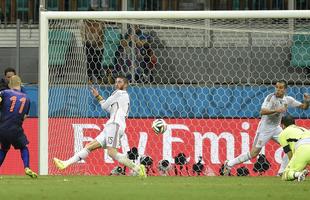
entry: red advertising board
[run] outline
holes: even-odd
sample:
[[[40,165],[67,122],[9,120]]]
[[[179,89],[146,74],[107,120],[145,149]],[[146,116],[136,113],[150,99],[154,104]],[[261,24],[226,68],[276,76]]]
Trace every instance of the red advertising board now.
[[[192,165],[197,161],[201,155],[205,168],[204,172],[208,175],[218,174],[221,163],[238,155],[249,150],[253,141],[258,122],[258,119],[165,119],[169,125],[167,131],[162,135],[157,135],[150,129],[153,119],[128,119],[127,124],[126,136],[122,137],[122,147],[120,151],[125,153],[134,146],[138,148],[140,154],[149,156],[153,159],[153,163],[154,174],[157,174],[157,162],[164,159],[174,162],[174,157],[179,153],[184,153],[187,157],[189,162],[188,166],[190,175],[192,172]],[[49,120],[49,174],[75,174],[108,175],[111,171],[118,163],[114,162],[105,154],[103,150],[97,150],[91,154],[85,161],[71,166],[64,171],[60,171],[56,169],[52,162],[52,157],[57,157],[61,159],[67,159],[82,148],[88,142],[94,139],[103,130],[106,119],[100,119],[90,118],[86,119],[70,118],[54,118]],[[32,167],[37,171],[38,165],[38,132],[37,119],[27,119],[24,125],[25,131],[30,141],[31,163]],[[265,173],[267,175],[276,175],[282,155],[282,150],[276,142],[270,141],[264,150],[272,168]],[[22,174],[22,167],[19,152],[12,150],[4,164],[1,168],[1,173],[10,174]],[[238,166],[246,166],[252,175],[257,175],[252,171],[254,160]],[[297,123],[306,127],[310,127],[310,120],[299,120]],[[188,175],[184,170],[182,175]]]

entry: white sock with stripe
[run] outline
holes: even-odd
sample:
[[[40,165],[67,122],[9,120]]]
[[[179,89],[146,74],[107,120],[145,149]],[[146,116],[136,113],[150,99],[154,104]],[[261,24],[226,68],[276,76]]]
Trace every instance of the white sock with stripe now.
[[[233,166],[247,161],[251,159],[250,152],[246,152],[248,153],[244,153],[233,159],[228,161],[227,165],[230,167],[234,167]]]
[[[88,156],[90,152],[87,148],[83,148],[80,152],[76,153],[75,155],[68,159],[69,160],[64,161],[67,166],[68,164],[68,166],[79,161],[84,160]]]

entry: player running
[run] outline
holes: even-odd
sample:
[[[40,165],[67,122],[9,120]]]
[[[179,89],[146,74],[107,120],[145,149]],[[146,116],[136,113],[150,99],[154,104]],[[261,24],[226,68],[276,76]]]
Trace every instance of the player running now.
[[[236,165],[247,161],[257,156],[265,145],[271,139],[278,143],[278,137],[282,129],[280,125],[283,114],[286,112],[288,107],[296,107],[302,109],[308,109],[310,101],[310,97],[308,94],[304,94],[304,102],[302,103],[296,100],[292,97],[286,95],[287,83],[283,80],[276,82],[275,88],[275,92],[268,95],[265,99],[262,105],[260,113],[262,116],[257,129],[256,134],[252,148],[250,152],[244,153],[233,159],[228,161],[225,161],[223,174],[227,176],[230,172],[231,168]],[[283,172],[288,162],[287,156],[285,155],[282,160],[282,162],[278,173],[280,176]]]
[[[144,165],[137,165],[127,158],[127,155],[119,153],[117,150],[121,146],[120,141],[121,137],[124,135],[126,126],[126,119],[128,115],[130,102],[128,92],[127,94],[128,80],[123,76],[119,76],[116,78],[115,85],[116,89],[110,97],[105,101],[95,88],[91,87],[91,91],[93,95],[98,101],[102,109],[110,113],[110,118],[107,122],[104,129],[95,139],[95,140],[89,143],[79,152],[69,159],[64,161],[54,158],[54,162],[57,167],[61,170],[65,169],[72,164],[84,159],[88,156],[90,152],[95,150],[101,148],[107,149],[108,155],[122,164],[130,168],[141,177],[146,177],[146,173]]]
[[[307,165],[310,165],[310,131],[305,128],[295,125],[295,121],[293,117],[289,116],[285,116],[287,117],[283,117],[281,124],[283,125],[284,130],[280,133],[279,138],[279,142],[285,152],[290,160],[282,176],[282,180],[286,180],[288,181],[297,179],[298,182],[305,180],[305,176],[308,174],[308,170],[305,169]]]
[[[30,106],[30,101],[26,94],[21,92],[21,78],[15,75],[9,79],[9,83],[8,85],[10,89],[7,89],[0,92],[1,113],[0,124],[0,166],[1,166],[11,145],[16,149],[19,149],[20,151],[24,166],[25,174],[33,178],[37,178],[37,174],[30,169],[29,164],[29,151],[27,145],[29,142],[24,132],[22,125],[24,120],[29,112]]]

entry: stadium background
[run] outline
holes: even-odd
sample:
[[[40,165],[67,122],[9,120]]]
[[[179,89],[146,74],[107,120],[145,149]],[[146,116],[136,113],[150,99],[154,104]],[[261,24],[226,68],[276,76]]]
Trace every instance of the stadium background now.
[[[1,0],[0,7],[0,71],[3,71],[6,67],[11,66],[16,67],[22,75],[25,83],[37,83],[38,79],[38,65],[39,61],[38,57],[39,37],[38,27],[39,17],[39,0]],[[127,7],[123,7],[122,0],[111,1],[107,0],[46,0],[45,3],[47,10],[79,10],[84,11],[89,9],[91,2],[96,2],[97,7],[96,10],[134,10],[138,11],[149,10],[286,10],[290,9],[305,10],[310,8],[310,2],[307,0],[265,0],[261,1],[255,0],[196,0],[191,1],[187,0],[127,0]],[[250,82],[256,81],[257,83],[274,81],[277,77],[269,72],[287,73],[287,68],[290,68],[290,61],[282,53],[282,57],[274,58],[272,53],[265,57],[267,66],[257,60],[269,49],[261,46],[254,49],[252,60],[243,60],[244,55],[248,49],[242,49],[235,51],[228,49],[222,53],[229,55],[233,53],[238,64],[233,65],[235,73],[231,74],[227,72],[221,75],[226,79],[220,79],[219,82],[235,82],[241,80],[244,82],[249,80],[248,73],[239,73],[248,70],[246,66],[251,63],[251,71],[256,71],[259,69],[266,73],[255,73]],[[174,76],[174,81],[188,82],[191,77],[185,77],[184,73],[178,74],[178,68],[173,66],[169,69],[169,73]],[[20,45],[18,49],[16,41],[17,19],[20,18]],[[214,46],[216,46],[216,42],[222,42],[223,44],[229,42],[222,38],[213,38]],[[219,65],[230,67],[229,61],[222,61]],[[216,51],[216,48],[208,48],[205,53]],[[286,46],[282,52],[290,52],[290,47]],[[247,41],[242,37],[239,43],[243,44]],[[237,73],[242,76],[237,81],[235,74]],[[210,68],[208,68],[201,73],[206,75]],[[213,60],[208,58],[212,64],[217,62],[217,59]],[[284,65],[278,66],[278,61],[283,61]],[[167,49],[163,54],[173,53]],[[168,62],[167,64],[161,66],[166,71]],[[289,69],[289,71],[295,73],[295,69]],[[16,54],[19,49],[19,56]],[[169,38],[164,39],[169,42]],[[210,81],[215,80],[211,77]],[[278,38],[275,42],[280,40]],[[268,52],[272,51],[270,48]],[[223,73],[221,71],[216,73]],[[266,79],[268,73],[268,79]]]
[[[194,57],[190,58],[193,62],[182,62],[182,57],[176,51],[182,51],[181,44],[166,43],[165,51],[161,51],[160,46],[156,51],[161,52],[161,56],[158,61],[160,70],[153,78],[161,84],[176,84],[171,86],[134,86],[128,92],[133,94],[130,118],[164,117],[180,119],[173,122],[187,124],[182,118],[187,117],[214,120],[211,124],[217,124],[215,118],[230,119],[236,119],[236,127],[229,127],[237,141],[244,121],[251,122],[251,129],[247,129],[253,140],[257,120],[251,120],[259,117],[259,109],[264,97],[274,89],[270,84],[281,78],[285,78],[295,86],[289,88],[289,93],[301,101],[303,92],[310,92],[308,87],[303,84],[310,84],[307,75],[307,68],[292,65],[292,60],[286,56],[291,50],[292,46],[288,43],[281,48],[274,48],[269,45],[261,45],[253,39],[252,48],[245,48],[247,41],[241,34],[237,47],[227,47],[222,53],[222,57],[235,57],[225,61],[212,56],[213,52],[219,51],[217,47],[230,42],[221,39],[226,37],[212,38],[210,47],[205,49],[199,47],[187,48],[193,52]],[[26,121],[27,133],[32,136],[32,141],[37,141],[37,134],[35,130],[37,125],[38,97],[37,79],[38,67],[38,9],[39,1],[1,1],[0,54],[0,71],[12,66],[16,68],[26,84],[25,88],[31,99],[32,108],[29,115],[33,118]],[[245,1],[240,0],[230,1],[188,1],[176,0],[162,1],[158,0],[146,1],[127,1],[128,7],[124,10],[256,10],[271,9],[275,10],[298,9],[310,9],[310,2],[306,0],[291,1],[287,0]],[[72,105],[65,102],[70,102],[71,98],[80,98],[80,96],[72,95],[66,96],[61,100],[62,104],[54,104],[49,108],[50,116],[56,117],[69,116],[81,116],[87,118],[103,116],[99,107],[93,107],[86,111],[82,109],[85,102],[92,102],[91,96],[87,92],[87,88],[77,88],[75,92],[64,87],[56,86],[50,91],[52,96],[60,93],[85,94],[79,103]],[[66,1],[46,1],[47,10],[89,10],[88,1]],[[105,5],[99,3],[98,10],[123,10],[122,1],[105,1]],[[10,152],[9,158],[2,169],[4,173],[15,173],[16,167],[15,163],[14,152]],[[206,56],[211,55],[204,64],[207,68],[197,68],[192,64],[199,60],[199,55]],[[199,79],[204,81],[205,86],[196,87],[195,77],[183,69],[190,69],[200,75]],[[37,142],[32,142],[32,163],[37,170]],[[298,117],[307,118],[309,111],[302,112],[294,110],[288,111]],[[175,64],[167,62],[167,58],[172,55],[176,56],[181,62]],[[104,97],[111,93],[111,87],[103,87]],[[108,167],[106,171],[94,170],[105,175],[112,167]],[[283,43],[282,38],[274,38],[273,42]],[[251,50],[252,59],[243,59]],[[214,64],[223,70],[213,71]],[[157,98],[150,98],[148,94],[156,94]],[[217,163],[211,170],[215,171],[219,167]],[[20,36],[16,38],[16,31],[20,29]],[[157,107],[156,112],[147,108],[151,107]],[[238,148],[235,153],[236,156],[242,150]],[[274,158],[268,159],[275,165]],[[169,41],[169,35],[162,40]],[[188,152],[192,157],[195,152]],[[309,124],[308,119],[302,123]],[[200,129],[202,133],[209,130]],[[229,84],[237,84],[237,86],[229,86]],[[17,18],[20,18],[20,22],[16,23]],[[259,61],[264,56],[264,62]],[[210,76],[210,70],[215,76]],[[167,99],[168,94],[174,94]],[[190,130],[197,131],[192,126]],[[274,150],[278,147],[270,146]],[[199,99],[208,99],[203,102]],[[222,132],[218,129],[217,135]],[[207,123],[205,120],[200,123]],[[208,127],[212,130],[212,125]]]

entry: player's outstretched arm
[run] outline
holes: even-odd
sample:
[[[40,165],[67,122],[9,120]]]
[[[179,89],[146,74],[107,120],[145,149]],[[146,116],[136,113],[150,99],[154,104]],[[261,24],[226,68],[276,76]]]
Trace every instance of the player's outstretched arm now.
[[[305,110],[309,108],[310,102],[310,96],[307,92],[306,94],[305,92],[304,97],[303,103],[299,106],[300,109],[304,109]]]
[[[287,108],[285,107],[277,109],[274,110],[271,110],[266,108],[262,108],[260,112],[261,115],[269,115],[277,113],[281,113],[286,112]]]
[[[101,96],[96,88],[92,86],[90,86],[90,89],[92,94],[98,101],[99,102],[103,100],[104,100],[102,96]]]
[[[107,111],[110,112],[111,105],[116,102],[117,97],[118,99],[119,93],[115,92],[108,98],[105,100],[99,93],[97,89],[92,86],[91,85],[90,89],[92,93],[92,94],[98,101],[102,109]]]

